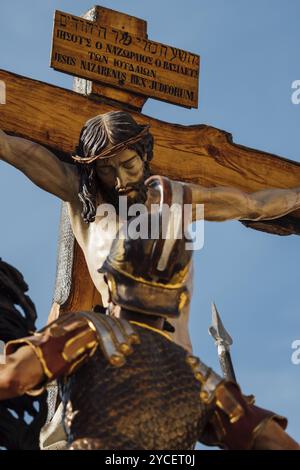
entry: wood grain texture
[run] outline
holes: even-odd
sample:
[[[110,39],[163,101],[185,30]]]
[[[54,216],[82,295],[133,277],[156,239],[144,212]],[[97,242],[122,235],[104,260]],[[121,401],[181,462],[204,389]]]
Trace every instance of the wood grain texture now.
[[[92,98],[96,100],[100,96],[102,101],[106,100],[110,104],[117,104],[119,107],[122,106],[122,109],[130,111],[136,111],[140,112],[144,105],[147,100],[147,97],[115,88],[113,88],[100,84],[91,81],[91,87],[88,94]]]
[[[89,95],[94,99],[101,96],[102,101],[106,100],[110,103],[118,102],[119,107],[120,103],[124,109],[140,111],[147,100],[148,97],[131,92],[127,90],[123,90],[92,81],[76,78],[74,81],[73,89],[79,93],[84,89],[84,94]],[[147,22],[143,20],[120,12],[99,6],[95,6],[85,13],[82,17],[86,19],[94,22],[99,25],[115,25],[116,28],[120,30],[125,30],[142,38],[147,38]]]
[[[117,29],[132,32],[138,36],[147,37],[147,22],[144,20],[131,15],[114,10],[105,7],[99,6],[94,6],[86,13],[81,17],[94,21],[99,24],[107,25],[111,26],[112,24]]]
[[[132,111],[133,117],[142,124],[150,124],[155,139],[154,158],[151,167],[152,172],[168,176],[174,179],[197,183],[207,187],[218,186],[233,186],[249,192],[269,188],[291,188],[300,186],[300,164],[296,162],[265,152],[234,144],[229,133],[207,125],[186,126],[170,124]],[[0,105],[0,126],[4,131],[30,139],[49,147],[55,152],[65,158],[73,151],[77,143],[80,130],[86,120],[96,115],[121,108],[86,97],[70,91],[0,70],[0,80],[6,81],[7,105]],[[286,217],[266,224],[259,222],[251,225],[278,234],[278,224],[284,228]],[[287,233],[300,233],[300,214],[295,212],[289,218]]]
[[[96,305],[102,305],[102,301],[101,296],[94,285],[88,271],[83,252],[76,241],[74,247],[74,253],[72,273],[72,278],[71,291],[68,299],[60,309],[60,314],[66,312],[72,311],[73,312],[93,310]]]

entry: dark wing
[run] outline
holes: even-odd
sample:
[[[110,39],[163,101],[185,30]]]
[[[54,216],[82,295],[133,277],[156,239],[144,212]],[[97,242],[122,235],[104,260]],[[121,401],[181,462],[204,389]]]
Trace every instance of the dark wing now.
[[[39,436],[40,430],[44,423],[46,418],[47,409],[46,392],[37,397],[33,397],[26,395],[13,399],[0,402],[0,447],[12,450],[30,450],[39,448]],[[27,294],[28,288],[21,273],[13,267],[6,263],[0,258],[0,340],[4,342],[28,336],[35,330],[35,323],[37,316],[35,306]]]

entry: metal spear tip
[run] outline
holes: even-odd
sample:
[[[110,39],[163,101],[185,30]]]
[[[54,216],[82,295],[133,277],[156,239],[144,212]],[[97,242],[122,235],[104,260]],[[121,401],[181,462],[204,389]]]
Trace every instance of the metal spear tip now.
[[[209,334],[213,337],[216,342],[216,343],[224,345],[225,347],[229,347],[232,345],[233,341],[231,337],[227,331],[226,330],[222,322],[216,306],[213,302],[211,306],[212,314],[212,324],[209,328]]]

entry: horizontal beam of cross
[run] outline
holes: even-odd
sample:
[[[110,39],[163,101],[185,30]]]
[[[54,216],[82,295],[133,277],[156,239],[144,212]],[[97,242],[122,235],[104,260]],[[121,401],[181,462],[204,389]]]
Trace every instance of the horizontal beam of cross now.
[[[136,112],[132,112],[135,119],[142,124],[150,124],[155,141],[154,156],[151,166],[152,172],[180,180],[197,183],[207,187],[218,186],[232,186],[249,192],[269,188],[291,188],[300,186],[300,164],[296,162],[257,150],[234,144],[229,133],[206,125],[182,126],[161,121]],[[86,120],[96,115],[121,108],[98,100],[93,99],[68,90],[13,74],[0,69],[0,80],[6,84],[6,104],[0,106],[0,126],[4,131],[30,139],[50,148],[62,158],[67,159],[76,146],[80,130]],[[280,234],[300,233],[300,211],[275,221],[250,223],[253,228]]]

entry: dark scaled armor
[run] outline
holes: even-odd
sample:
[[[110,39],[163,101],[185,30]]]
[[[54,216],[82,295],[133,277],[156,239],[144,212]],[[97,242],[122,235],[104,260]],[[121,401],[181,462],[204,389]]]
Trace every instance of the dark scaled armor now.
[[[201,435],[212,411],[212,406],[206,404],[200,399],[201,383],[196,380],[192,369],[187,360],[188,356],[184,350],[156,332],[134,325],[141,342],[134,346],[134,352],[126,358],[126,364],[121,367],[114,367],[108,364],[106,359],[99,350],[80,368],[70,377],[62,382],[62,394],[64,405],[64,421],[71,449],[97,448],[102,449],[126,449],[130,450],[147,449],[191,449]]]

